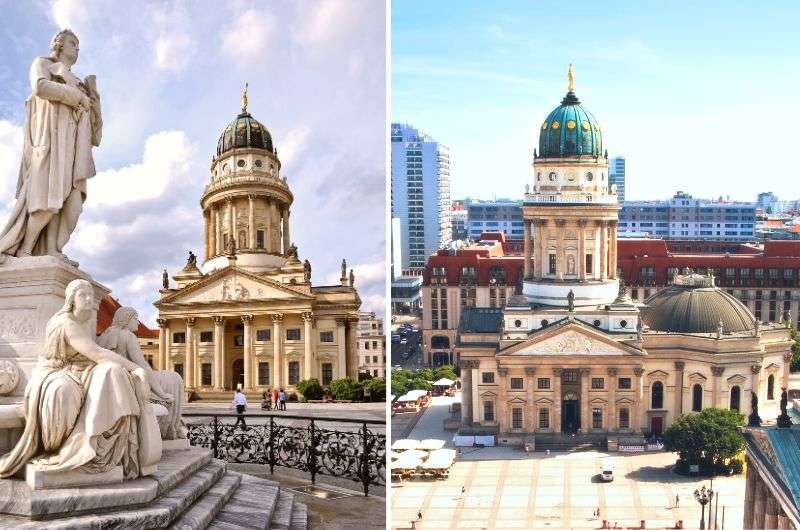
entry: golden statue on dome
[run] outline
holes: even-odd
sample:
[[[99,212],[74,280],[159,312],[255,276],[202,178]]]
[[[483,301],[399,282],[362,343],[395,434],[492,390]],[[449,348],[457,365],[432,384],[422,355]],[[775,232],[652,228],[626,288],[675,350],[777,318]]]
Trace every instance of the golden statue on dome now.
[[[245,87],[242,93],[241,99],[242,107],[242,112],[247,112],[248,102],[248,84],[246,81],[245,86]]]
[[[572,65],[570,62],[568,69],[567,77],[568,85],[568,92],[574,92],[574,74]]]

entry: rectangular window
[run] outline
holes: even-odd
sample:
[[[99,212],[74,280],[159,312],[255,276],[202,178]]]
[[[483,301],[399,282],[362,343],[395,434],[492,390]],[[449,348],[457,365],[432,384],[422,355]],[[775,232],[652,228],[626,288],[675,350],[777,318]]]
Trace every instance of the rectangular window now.
[[[512,429],[523,429],[523,412],[522,408],[512,408]]]
[[[322,363],[322,379],[321,384],[324,386],[329,386],[333,379],[332,363]]]
[[[513,390],[522,390],[523,388],[523,378],[511,378],[510,381],[511,387],[509,387]]]
[[[201,386],[212,386],[212,363],[201,363]]]
[[[264,247],[264,238],[265,232],[262,230],[257,230],[256,233],[256,248],[263,249]]]
[[[271,330],[269,329],[258,329],[256,332],[256,338],[257,342],[267,342],[271,340]]]
[[[631,379],[628,377],[620,377],[618,380],[618,388],[621,389],[631,389]]]
[[[576,383],[578,380],[578,372],[573,370],[565,370],[563,373],[563,382],[568,383]]]
[[[244,336],[242,335],[234,335],[233,340],[234,338],[234,346],[237,347],[243,347],[244,345]]]
[[[494,382],[494,373],[492,372],[482,372],[482,383],[485,384],[493,384]]]
[[[180,375],[182,379],[184,376],[183,364],[181,363],[176,363],[174,366],[174,371]]]
[[[213,342],[213,332],[211,331],[201,331],[200,334],[200,343],[209,343]]]
[[[372,341],[372,348],[374,349],[378,349],[377,345],[377,341]]]
[[[258,386],[265,386],[269,385],[270,377],[269,363],[265,362],[258,362]]]
[[[333,335],[333,331],[323,331],[321,332],[320,333],[320,339],[319,339],[321,343],[332,343],[334,342]]]
[[[294,341],[300,340],[301,336],[300,335],[300,329],[298,328],[290,328],[286,330],[286,340],[289,341],[296,340]]]
[[[556,274],[556,255],[554,254],[549,254],[549,274]]]
[[[619,428],[624,429],[628,429],[630,424],[629,419],[629,409],[625,408],[621,408],[619,412]]]
[[[365,350],[369,350],[370,348],[369,341],[365,341],[364,344],[364,348]]]
[[[550,389],[550,378],[538,378],[537,381],[537,388],[541,390],[545,390]]]
[[[545,408],[539,409],[539,429],[549,429],[549,409]]]
[[[592,274],[593,260],[593,255],[591,254],[586,254],[585,257],[585,273],[588,274]]]
[[[296,385],[299,381],[299,361],[292,361],[288,363],[288,381],[289,385]]]
[[[592,378],[591,381],[591,388],[594,389],[603,389],[604,387],[604,378]]]
[[[592,428],[597,429],[603,429],[603,424],[602,409],[598,408],[592,408]]]
[[[372,361],[373,363],[377,363],[378,361],[378,356],[372,356]]]
[[[173,334],[173,338],[172,343],[175,344],[184,344],[185,342],[185,332],[174,332]]]
[[[484,401],[483,406],[484,404],[484,421],[490,422],[494,422],[494,405],[493,401]]]

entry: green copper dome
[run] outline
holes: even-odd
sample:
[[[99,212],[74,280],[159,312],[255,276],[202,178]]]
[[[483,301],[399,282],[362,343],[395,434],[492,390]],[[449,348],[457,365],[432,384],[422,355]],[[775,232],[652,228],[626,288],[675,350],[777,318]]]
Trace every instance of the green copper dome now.
[[[597,157],[602,156],[603,150],[601,127],[591,112],[581,105],[576,95],[570,90],[562,101],[560,106],[551,112],[541,126],[539,142],[538,157],[543,158],[563,158],[581,156],[590,156]]]
[[[255,148],[267,150],[271,153],[273,152],[273,145],[271,136],[268,130],[244,109],[225,129],[219,137],[217,149],[217,158],[230,149],[239,148]]]

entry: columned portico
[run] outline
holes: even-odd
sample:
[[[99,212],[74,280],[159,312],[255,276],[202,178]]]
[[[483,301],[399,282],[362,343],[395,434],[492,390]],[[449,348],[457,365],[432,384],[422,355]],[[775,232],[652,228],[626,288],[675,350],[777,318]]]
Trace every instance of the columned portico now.
[[[273,386],[276,388],[282,388],[282,364],[281,360],[282,346],[282,328],[283,314],[276,313],[271,315],[271,317],[273,324],[273,367],[274,367],[272,376],[274,381]]]
[[[313,313],[309,312],[305,312],[301,314],[304,324],[304,363],[303,378],[308,379],[317,376],[313,372],[313,358],[311,334],[312,334]]]
[[[194,389],[196,382],[195,374],[194,337],[194,329],[196,321],[195,317],[190,317],[185,320],[186,328],[185,342],[184,379],[185,388],[188,390]]]
[[[225,349],[224,345],[225,327],[225,318],[221,316],[213,316],[212,319],[214,323],[213,340],[214,338],[214,371],[213,384],[215,390],[223,390],[224,357]]]
[[[253,354],[252,350],[253,344],[252,329],[253,315],[242,315],[241,318],[243,325],[243,337],[244,341],[243,350],[244,391],[248,391],[252,390],[253,386],[252,370]]]

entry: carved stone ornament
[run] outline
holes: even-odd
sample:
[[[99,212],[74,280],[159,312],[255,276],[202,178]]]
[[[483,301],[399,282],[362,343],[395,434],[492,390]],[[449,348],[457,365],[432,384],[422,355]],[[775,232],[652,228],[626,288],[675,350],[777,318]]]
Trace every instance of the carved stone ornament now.
[[[583,368],[579,368],[579,372],[582,377],[587,376],[588,376],[590,372],[590,368],[586,367],[581,367]]]
[[[7,395],[13,392],[16,388],[20,379],[20,373],[19,369],[15,363],[9,360],[0,360],[0,395]]]
[[[224,325],[225,321],[225,318],[221,316],[215,315],[216,316],[212,316],[212,320],[214,321],[215,325]]]
[[[610,376],[616,376],[618,372],[618,368],[614,367],[608,367],[607,370],[607,374]]]
[[[645,371],[644,368],[640,367],[635,367],[634,369],[634,373],[637,377],[641,377]]]
[[[506,377],[508,374],[508,368],[497,368],[498,375],[501,377]]]
[[[762,367],[761,364],[755,364],[751,365],[751,372],[754,374],[758,374],[761,370]]]
[[[563,373],[563,368],[559,367],[554,367],[553,370],[554,375],[559,376]]]
[[[160,318],[158,318],[157,321],[159,328],[164,329],[166,329],[168,326],[168,319]]]
[[[477,360],[467,359],[459,360],[459,364],[460,368],[465,369],[477,369],[481,363]]]
[[[685,366],[685,365],[684,361],[675,361],[674,363],[674,367],[678,370],[684,370]]]
[[[723,373],[725,369],[723,366],[712,366],[711,369],[713,376],[718,377],[722,376]]]
[[[526,375],[530,376],[535,375],[536,372],[536,368],[534,367],[525,367],[525,371]]]

